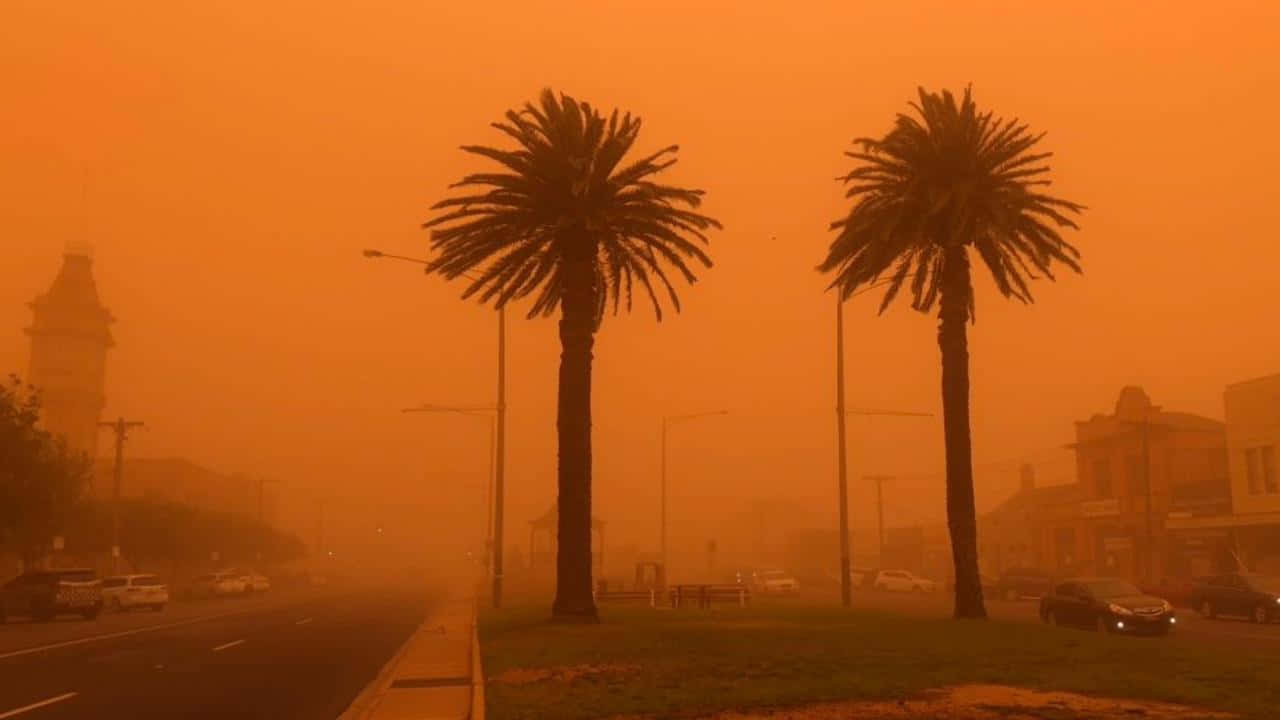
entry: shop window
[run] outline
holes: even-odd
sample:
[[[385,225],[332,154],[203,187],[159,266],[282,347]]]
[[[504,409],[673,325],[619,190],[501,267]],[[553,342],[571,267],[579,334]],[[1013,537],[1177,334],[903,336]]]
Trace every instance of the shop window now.
[[[1245,453],[1247,482],[1250,494],[1280,494],[1280,477],[1278,477],[1275,459],[1275,449],[1273,445],[1268,445],[1246,449]]]
[[[1262,491],[1262,477],[1260,453],[1258,448],[1250,448],[1245,450],[1245,459],[1247,483],[1250,494],[1260,494]]]
[[[1273,494],[1280,493],[1276,471],[1274,446],[1269,445],[1259,448],[1260,462],[1261,466],[1263,485],[1265,492],[1269,494]]]

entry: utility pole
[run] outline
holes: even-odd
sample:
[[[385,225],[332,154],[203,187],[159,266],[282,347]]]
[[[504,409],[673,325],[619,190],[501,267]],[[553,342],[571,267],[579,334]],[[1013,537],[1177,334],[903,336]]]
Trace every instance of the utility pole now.
[[[324,556],[324,546],[325,542],[324,533],[324,515],[326,503],[325,499],[322,498],[317,501],[318,505],[317,528],[317,553],[322,559]]]
[[[134,428],[143,427],[144,423],[140,421],[127,421],[122,416],[114,422],[98,422],[99,427],[111,428],[115,435],[115,455],[112,512],[112,573],[119,573],[119,561],[121,553],[120,544],[120,520],[119,516],[124,446],[129,430]]]
[[[260,525],[267,526],[265,515],[264,494],[264,486],[269,483],[275,484],[281,481],[274,479],[259,478],[256,480],[257,488],[257,518]]]
[[[867,480],[874,482],[876,487],[877,501],[877,521],[880,563],[883,567],[884,561],[885,538],[883,508],[883,486],[884,482],[893,480],[891,476],[874,475],[872,476],[865,476]]]
[[[1150,411],[1144,413],[1142,428],[1143,475],[1145,488],[1146,502],[1145,514],[1146,530],[1146,561],[1144,569],[1148,583],[1154,581],[1155,550],[1153,542],[1152,494],[1150,444]]]

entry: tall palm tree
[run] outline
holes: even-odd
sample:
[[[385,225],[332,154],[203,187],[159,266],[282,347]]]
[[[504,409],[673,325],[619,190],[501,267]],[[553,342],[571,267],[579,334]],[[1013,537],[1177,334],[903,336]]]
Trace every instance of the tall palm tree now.
[[[938,304],[945,442],[947,512],[955,569],[955,617],[981,618],[986,616],[979,577],[969,415],[967,324],[975,318],[970,250],[985,264],[1001,295],[1032,303],[1028,281],[1039,275],[1052,280],[1052,265],[1057,262],[1079,273],[1079,252],[1061,237],[1058,228],[1078,228],[1071,218],[1085,207],[1046,194],[1049,153],[1033,150],[1043,136],[1016,119],[1002,119],[978,110],[967,88],[958,104],[951,92],[933,93],[920,88],[914,115],[899,114],[893,129],[880,139],[859,138],[849,155],[859,165],[841,179],[853,204],[847,215],[829,226],[838,233],[818,271],[835,274],[831,285],[845,297],[887,275],[887,289],[879,309],[882,313],[905,285],[910,289],[913,310],[928,313]]]
[[[704,230],[721,227],[716,220],[696,212],[704,192],[658,184],[654,177],[675,164],[678,146],[672,145],[622,165],[639,134],[641,119],[614,110],[607,119],[589,104],[544,89],[537,105],[528,102],[521,111],[507,111],[504,121],[491,125],[517,142],[514,150],[464,145],[463,151],[493,160],[502,167],[496,172],[470,174],[452,186],[464,191],[431,207],[440,213],[427,222],[436,256],[427,269],[452,279],[470,272],[475,276],[462,295],[499,305],[536,293],[528,317],[560,312],[559,331],[562,348],[558,400],[558,529],[557,580],[553,616],[563,619],[596,619],[591,578],[591,373],[594,336],[607,310],[631,309],[633,286],[645,293],[661,321],[664,294],[678,312],[679,298],[669,276],[673,270],[690,283],[697,281],[691,266],[711,267]]]

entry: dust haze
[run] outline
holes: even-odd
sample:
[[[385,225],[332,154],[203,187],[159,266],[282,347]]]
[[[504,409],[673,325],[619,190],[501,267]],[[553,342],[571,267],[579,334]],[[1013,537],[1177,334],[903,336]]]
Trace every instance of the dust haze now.
[[[644,311],[607,318],[596,340],[593,511],[605,524],[605,574],[621,574],[658,544],[662,418],[724,409],[727,414],[673,427],[668,437],[669,535],[673,576],[700,568],[708,541],[745,563],[782,554],[788,532],[835,527],[834,299],[813,269],[832,237],[826,226],[847,211],[839,183],[853,137],[884,134],[918,87],[973,88],[982,103],[1046,131],[1057,192],[1090,207],[1073,241],[1084,253],[1084,274],[1037,286],[1035,306],[1001,301],[986,278],[977,283],[977,321],[971,330],[973,439],[978,510],[993,508],[1019,487],[1019,466],[1032,464],[1038,485],[1073,482],[1075,423],[1112,410],[1122,386],[1140,385],[1157,405],[1220,419],[1225,385],[1274,371],[1279,346],[1269,299],[1277,256],[1269,234],[1280,222],[1271,174],[1280,157],[1273,117],[1277,6],[1260,2],[1029,6],[1019,3],[674,3],[522,3],[274,2],[15,3],[0,28],[0,163],[0,371],[27,373],[29,302],[48,289],[69,245],[90,246],[99,297],[116,319],[107,363],[104,418],[144,418],[148,429],[129,440],[131,457],[185,459],[221,473],[267,478],[276,520],[312,545],[323,531],[331,548],[371,560],[478,552],[484,542],[490,471],[488,423],[481,417],[399,411],[422,404],[487,407],[495,402],[496,319],[491,308],[458,299],[463,288],[408,264],[367,260],[363,248],[425,258],[429,209],[455,180],[484,166],[456,148],[503,141],[488,125],[547,86],[643,117],[640,152],[679,142],[682,158],[667,180],[707,190],[706,211],[726,224],[711,240],[715,266],[681,294],[683,310],[658,323]],[[849,438],[855,556],[874,538],[876,494],[866,475],[883,475],[886,526],[939,523],[945,519],[936,319],[896,306],[877,318],[878,296],[851,299],[845,311],[849,407],[928,413],[933,417],[851,416]],[[507,319],[506,542],[516,557],[529,551],[530,524],[555,504],[557,326],[514,304]]]

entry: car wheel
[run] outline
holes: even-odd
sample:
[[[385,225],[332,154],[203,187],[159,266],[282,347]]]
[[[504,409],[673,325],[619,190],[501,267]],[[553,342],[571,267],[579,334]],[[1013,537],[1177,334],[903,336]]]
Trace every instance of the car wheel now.
[[[920,594],[924,593],[924,589],[922,586],[916,585],[914,586],[913,587],[913,592]]]
[[[32,601],[29,614],[32,619],[38,622],[48,622],[54,619],[56,612],[52,607],[44,607],[37,601]]]
[[[102,609],[100,605],[85,611],[81,613],[84,619],[88,621],[96,620]]]
[[[1215,610],[1213,604],[1207,599],[1202,601],[1199,609],[1202,616],[1212,619],[1216,616]]]
[[[1261,624],[1267,624],[1270,620],[1270,613],[1268,607],[1265,605],[1259,604],[1254,610],[1252,614],[1252,619],[1254,623]]]
[[[1019,599],[1019,592],[1015,589],[1010,589],[1005,592],[1005,599],[1011,601],[1015,601]]]
[[[162,612],[165,608],[165,604],[161,603],[160,604],[156,604],[151,607],[154,612]]]
[[[117,597],[113,597],[110,602],[110,607],[113,612],[123,612],[124,608],[121,600]]]

